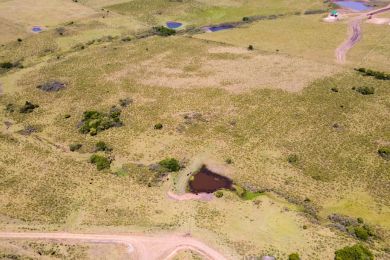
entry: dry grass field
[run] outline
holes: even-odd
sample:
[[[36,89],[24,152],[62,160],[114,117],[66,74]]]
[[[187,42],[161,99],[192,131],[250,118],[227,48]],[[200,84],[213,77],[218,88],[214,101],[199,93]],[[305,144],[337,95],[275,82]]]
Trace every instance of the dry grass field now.
[[[31,34],[31,30],[33,26],[52,27],[64,22],[96,15],[96,12],[90,8],[77,4],[71,1],[61,0],[46,0],[41,1],[27,0],[12,0],[0,2],[0,19],[5,22],[1,22],[1,29],[5,31],[5,35],[0,38],[0,43],[16,40],[18,37],[22,37],[29,33]]]
[[[293,5],[288,1],[250,1],[228,0],[171,2],[165,1],[118,1],[96,0],[64,1],[64,9],[57,8],[59,0],[43,4],[42,13],[50,13],[43,19],[21,10],[18,22],[6,12],[30,1],[0,1],[0,21],[4,18],[5,37],[1,36],[0,63],[9,62],[18,66],[0,72],[0,230],[21,231],[48,231],[163,234],[168,233],[188,233],[220,251],[230,259],[240,259],[244,256],[272,255],[285,260],[290,253],[298,252],[303,259],[334,259],[334,251],[344,246],[362,242],[372,250],[377,259],[387,259],[390,233],[390,161],[378,155],[378,148],[389,145],[390,82],[362,75],[352,69],[356,65],[388,72],[388,38],[383,36],[388,28],[381,25],[363,24],[363,40],[349,52],[345,66],[334,63],[334,51],[346,36],[346,22],[327,24],[321,21],[321,15],[290,15],[279,19],[254,22],[239,28],[214,33],[186,34],[167,37],[153,36],[137,39],[137,35],[168,19],[181,19],[188,25],[202,25],[240,19],[245,15],[283,13],[324,8],[322,1],[301,1]],[[240,186],[264,193],[252,200],[244,200],[231,191],[223,191],[223,196],[209,201],[176,201],[169,198],[167,192],[176,189],[178,180],[190,170],[190,166],[204,162],[214,166]],[[57,252],[57,258],[78,259],[122,259],[127,255],[122,246],[82,244],[59,244],[41,241],[16,241],[0,240],[0,259],[14,255],[35,258],[40,250]],[[93,135],[81,133],[78,127],[85,111],[109,112],[113,105],[120,109],[123,126],[111,128]],[[361,217],[376,235],[365,242],[334,227],[328,216],[335,213],[355,219]],[[167,157],[175,157],[188,167],[157,180],[149,167]],[[98,141],[105,141],[113,151],[98,152],[112,159],[111,168],[100,171],[89,160]],[[29,27],[29,16],[35,16],[33,22],[49,26],[47,31],[32,35],[26,30],[21,41],[16,41],[16,32]],[[63,82],[66,87],[56,92],[46,92],[37,87],[53,81]],[[189,250],[178,253],[175,259],[203,259]],[[30,113],[19,113],[26,101],[39,105]],[[374,94],[364,95],[357,91],[361,87],[374,88]],[[70,151],[70,144],[82,144],[78,151]],[[103,19],[101,8],[110,9]],[[154,129],[157,123],[162,123],[162,130]],[[129,106],[120,106],[127,99]],[[246,49],[252,43],[254,50]]]

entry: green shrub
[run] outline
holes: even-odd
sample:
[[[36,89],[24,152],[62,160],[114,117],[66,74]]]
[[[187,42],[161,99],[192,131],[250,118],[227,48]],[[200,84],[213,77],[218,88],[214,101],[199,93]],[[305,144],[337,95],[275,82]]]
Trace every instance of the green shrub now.
[[[112,127],[118,127],[123,125],[120,119],[121,110],[115,107],[112,107],[109,113],[103,113],[96,111],[88,111],[84,112],[83,117],[79,131],[84,134],[96,135],[98,133]]]
[[[165,169],[170,172],[175,172],[179,171],[181,167],[180,166],[179,161],[174,158],[167,158],[159,162],[159,165],[163,167]]]
[[[5,111],[11,113],[13,113],[15,111],[15,107],[14,104],[10,103],[8,103],[5,108]]]
[[[9,62],[2,62],[4,63],[0,63],[0,68],[6,69],[10,69],[13,68],[14,64],[13,66],[13,63]]]
[[[381,147],[383,148],[379,148],[378,151],[379,156],[380,156],[385,159],[388,160],[390,160],[390,147]]]
[[[101,141],[100,141],[96,143],[95,147],[95,151],[112,151],[112,148],[108,146],[105,142]]]
[[[339,92],[338,88],[334,87],[333,88],[332,86],[331,91],[336,93]]]
[[[160,123],[158,123],[154,125],[154,129],[159,130],[161,130],[163,127],[164,126]]]
[[[374,87],[363,86],[365,87],[360,87],[354,88],[356,87],[352,88],[352,89],[359,93],[363,95],[371,95],[375,93],[375,91]]]
[[[223,191],[219,190],[214,193],[217,198],[219,198],[223,197],[224,193],[223,195]]]
[[[99,154],[95,154],[90,157],[90,161],[91,163],[96,165],[97,169],[98,170],[100,171],[105,169],[109,169],[111,164],[111,160],[104,156],[98,155]]]
[[[24,106],[20,109],[20,113],[32,113],[34,110],[35,109],[39,107],[39,105],[34,104],[28,101],[26,101]]]
[[[133,101],[131,98],[123,98],[125,99],[121,99],[120,98],[119,103],[121,107],[126,107],[134,102]]]
[[[293,253],[288,256],[288,260],[300,260],[299,254],[297,253]]]
[[[369,236],[369,234],[366,228],[362,226],[356,226],[358,227],[354,227],[354,233],[358,239],[365,241],[368,240]]]
[[[249,45],[247,49],[250,51],[254,50],[254,49],[253,45]]]
[[[176,31],[172,29],[162,26],[158,26],[160,27],[153,27],[153,29],[156,33],[158,35],[166,37],[169,36],[176,34]]]
[[[233,164],[233,160],[231,158],[227,158],[225,161],[226,164]]]
[[[70,151],[75,152],[73,151],[79,150],[82,146],[82,144],[76,143],[72,144],[70,144],[69,147]]]
[[[358,223],[362,223],[360,224],[364,223],[364,222],[363,218],[359,217],[357,219]]]
[[[290,154],[287,159],[290,164],[294,164],[298,162],[298,156],[295,154]]]
[[[374,259],[373,255],[368,248],[360,244],[356,244],[356,245],[349,247],[348,246],[338,250],[335,253],[335,260],[372,260]]]

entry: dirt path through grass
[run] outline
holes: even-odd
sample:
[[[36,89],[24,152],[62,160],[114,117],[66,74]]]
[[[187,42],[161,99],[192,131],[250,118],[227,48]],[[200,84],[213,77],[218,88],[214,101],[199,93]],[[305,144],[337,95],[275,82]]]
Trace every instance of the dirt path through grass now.
[[[349,31],[348,29],[349,38],[339,46],[336,50],[336,54],[337,62],[341,63],[345,63],[346,59],[346,55],[349,50],[355,45],[359,42],[362,36],[361,23],[362,21],[370,16],[385,12],[390,11],[390,5],[386,6],[386,7],[366,13],[359,16],[353,19],[349,24]]]
[[[202,255],[207,259],[220,260],[225,260],[226,258],[220,253],[203,243],[189,236],[183,235],[164,235],[154,236],[132,235],[106,234],[85,234],[63,233],[40,233],[18,232],[0,232],[0,239],[32,239],[66,241],[73,241],[95,243],[108,243],[123,244],[127,246],[129,252],[135,256],[135,259],[146,260],[169,259],[181,250],[188,249],[196,252]]]

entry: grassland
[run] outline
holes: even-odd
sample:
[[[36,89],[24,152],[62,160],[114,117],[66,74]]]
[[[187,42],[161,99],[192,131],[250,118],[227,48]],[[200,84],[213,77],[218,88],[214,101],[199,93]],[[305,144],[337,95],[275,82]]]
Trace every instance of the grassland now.
[[[8,1],[0,2],[0,18],[4,23],[2,21],[2,27],[6,33],[5,35],[1,37],[0,43],[8,42],[24,36],[28,33],[31,33],[31,29],[33,26],[52,27],[64,22],[71,20],[83,18],[96,15],[96,12],[92,9],[77,4],[71,1],[59,0],[38,1],[28,0],[21,0],[19,1]],[[10,27],[6,25],[10,23]],[[16,12],[19,15],[15,15]]]
[[[194,0],[182,1],[146,0],[148,1],[134,0],[104,7],[110,10],[115,11],[128,16],[135,16],[139,19],[150,24],[163,23],[170,20],[175,20],[182,21],[189,25],[204,25],[216,23],[239,21],[245,16],[264,15],[292,14],[296,12],[302,12],[309,9],[327,9],[326,5],[318,1],[311,1],[307,0],[298,2],[291,5],[289,0],[267,1],[254,1],[256,0],[244,1],[240,0],[236,1],[198,1]]]
[[[291,252],[298,252],[305,259],[332,259],[335,249],[358,242],[353,237],[329,227],[328,215],[335,213],[362,218],[380,234],[370,245],[378,259],[386,259],[389,233],[389,162],[377,155],[378,148],[389,144],[390,88],[388,82],[362,76],[347,66],[333,64],[333,50],[346,35],[345,24],[323,24],[318,16],[293,16],[270,21],[262,21],[243,28],[193,37],[187,36],[135,38],[137,32],[146,28],[143,7],[138,10],[121,8],[124,15],[111,13],[106,17],[89,17],[71,24],[61,24],[65,29],[63,35],[51,30],[6,44],[0,48],[0,61],[21,61],[23,68],[15,68],[0,75],[0,82],[5,95],[0,95],[0,230],[38,230],[84,232],[189,232],[235,259],[248,255],[274,255],[284,260]],[[224,173],[240,185],[253,191],[266,191],[263,195],[247,201],[230,192],[223,192],[223,197],[207,202],[170,200],[166,194],[176,184],[173,174],[156,183],[148,183],[149,165],[168,157],[175,157],[188,166],[179,174],[185,174],[196,163],[223,164],[229,158],[232,163],[223,167]],[[125,125],[100,132],[95,136],[82,134],[77,127],[85,111],[94,110],[105,112],[125,98],[134,101],[127,107],[121,107],[121,120]],[[370,34],[350,53],[351,65],[361,64],[356,61],[379,39],[384,27],[364,25],[364,33]],[[89,161],[98,141],[105,141],[114,150],[107,154],[113,161],[110,170],[98,171]],[[387,40],[383,38],[367,58],[369,67],[385,69]],[[183,7],[177,14],[194,23],[208,23],[202,16],[186,9],[194,1],[183,1]],[[196,6],[213,5],[223,9],[236,8],[242,1],[197,1]],[[65,82],[65,89],[51,93],[44,92],[36,86],[54,80]],[[285,1],[274,1],[267,13],[292,11]],[[40,105],[32,113],[22,114],[18,112],[26,100]],[[300,10],[315,8],[323,3],[303,1],[293,7]],[[362,95],[351,88],[364,86],[374,87],[374,95]],[[20,252],[19,246],[0,244],[5,252]],[[81,150],[69,152],[69,144],[82,143]],[[83,1],[84,5],[106,6],[105,2]],[[125,174],[114,175],[125,164],[131,169]],[[27,136],[19,131],[33,126],[35,132]],[[236,18],[223,13],[215,22]],[[98,256],[100,252],[86,250],[88,257]],[[125,17],[135,11],[140,16],[131,20]],[[8,104],[14,104],[15,112],[5,111]],[[254,51],[247,51],[248,44],[256,46]],[[159,130],[153,128],[159,122],[164,127]],[[130,36],[132,41],[122,41],[124,36]],[[247,1],[249,7],[255,5],[254,1]],[[195,113],[201,116],[187,117]]]

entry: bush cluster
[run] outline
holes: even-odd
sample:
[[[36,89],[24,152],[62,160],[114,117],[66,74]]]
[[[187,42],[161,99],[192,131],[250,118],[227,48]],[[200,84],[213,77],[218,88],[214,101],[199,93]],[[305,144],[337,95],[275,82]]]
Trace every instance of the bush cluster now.
[[[90,157],[90,161],[91,163],[96,165],[97,169],[98,170],[100,171],[105,169],[109,169],[111,164],[111,160],[104,156],[96,154],[95,154]]]
[[[335,260],[372,260],[374,259],[373,255],[369,249],[364,246],[360,244],[356,244],[356,245],[349,247],[348,246],[338,250],[335,253]]]
[[[8,69],[6,70],[13,68],[14,66],[14,64],[10,62],[2,62],[4,63],[0,63],[0,68],[4,69]]]
[[[96,111],[88,111],[84,112],[83,117],[79,131],[84,134],[96,135],[99,132],[103,131],[112,127],[119,127],[123,125],[120,119],[121,110],[115,107],[112,107],[109,113],[103,113]]]
[[[178,160],[174,158],[167,158],[165,159],[160,161],[159,164],[159,165],[165,169],[169,172],[175,172],[179,171],[181,167],[180,164]]]
[[[24,106],[21,107],[19,111],[21,113],[32,113],[34,110],[35,109],[39,107],[39,105],[35,104],[31,103],[33,102],[26,101]]]
[[[370,69],[360,68],[356,69],[355,70],[366,76],[371,76],[377,78],[375,79],[386,80],[390,80],[390,74],[388,73],[383,72],[379,71],[375,71]]]
[[[163,36],[165,37],[173,35],[177,34],[176,33],[176,31],[172,29],[162,26],[157,26],[159,27],[153,27],[153,29],[157,35]]]
[[[352,90],[354,90],[359,93],[363,95],[370,95],[375,93],[375,91],[374,87],[371,87],[365,86],[363,87],[353,87]]]
[[[362,225],[364,226],[357,226],[353,228],[355,236],[359,239],[364,241],[368,240],[369,237],[373,235],[373,234],[370,229],[367,225]]]

